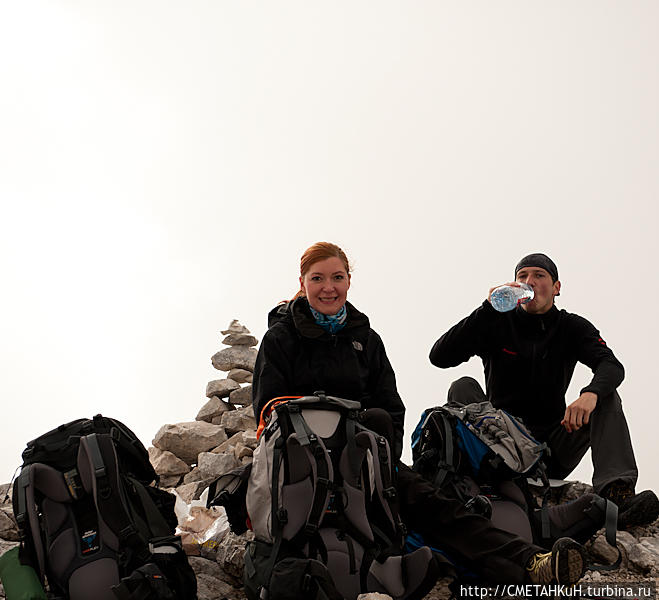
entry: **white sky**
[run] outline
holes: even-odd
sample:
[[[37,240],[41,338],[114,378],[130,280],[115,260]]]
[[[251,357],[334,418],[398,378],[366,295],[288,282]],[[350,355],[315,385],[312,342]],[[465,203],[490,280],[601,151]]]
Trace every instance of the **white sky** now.
[[[370,317],[385,343],[408,411],[407,436],[424,407],[443,403],[449,383],[464,373],[483,377],[479,361],[444,372],[431,366],[427,357],[433,341],[481,302],[490,286],[510,280],[515,262],[527,252],[544,251],[556,260],[563,284],[560,305],[593,321],[627,369],[621,389],[641,471],[639,488],[659,488],[655,454],[659,412],[656,386],[658,211],[659,181],[659,4],[653,1],[507,2],[270,2],[56,1],[0,3],[0,185],[1,347],[0,483],[10,479],[26,441],[65,421],[101,412],[125,421],[148,444],[161,424],[193,419],[203,402],[206,381],[225,376],[211,367],[210,356],[220,348],[220,330],[237,317],[261,338],[269,308],[296,292],[299,255],[313,241],[328,240],[344,246],[355,265],[350,300]],[[575,373],[570,400],[591,377],[585,368]],[[576,475],[588,479],[591,467],[583,462]]]

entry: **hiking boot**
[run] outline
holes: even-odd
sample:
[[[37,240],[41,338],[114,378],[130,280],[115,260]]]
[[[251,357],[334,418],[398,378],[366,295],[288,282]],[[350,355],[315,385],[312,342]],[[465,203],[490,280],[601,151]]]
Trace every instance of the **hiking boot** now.
[[[659,515],[659,500],[653,491],[649,490],[645,490],[629,499],[619,506],[618,523],[618,529],[622,530],[635,526],[640,526],[647,525],[655,521]]]
[[[633,486],[620,481],[615,481],[607,486],[601,493],[601,496],[614,502],[618,507],[618,529],[622,530],[635,526],[647,525],[653,522],[659,515],[659,500],[653,491],[646,490],[638,494],[634,494]]]
[[[603,488],[599,494],[602,497],[613,502],[621,509],[623,504],[634,497],[634,488],[631,484],[619,481],[614,481]]]
[[[570,538],[560,538],[554,544],[551,552],[545,553],[539,553],[532,556],[526,568],[531,583],[544,585],[554,583],[566,585],[572,585],[578,582],[586,571],[587,563],[585,552],[582,546]]]

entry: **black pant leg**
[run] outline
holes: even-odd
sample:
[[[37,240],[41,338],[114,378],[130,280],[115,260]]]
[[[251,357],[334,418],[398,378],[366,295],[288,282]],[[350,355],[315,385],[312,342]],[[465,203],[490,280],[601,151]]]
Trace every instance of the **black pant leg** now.
[[[608,483],[618,480],[630,484],[634,489],[638,478],[638,471],[633,450],[630,433],[622,407],[622,400],[615,390],[612,394],[600,398],[590,420],[590,437],[594,470],[593,479],[593,486],[596,492],[601,491]]]
[[[549,477],[565,478],[574,470],[589,447],[591,447],[593,466],[593,486],[596,493],[601,492],[604,487],[615,481],[621,481],[635,487],[638,476],[638,472],[636,464],[629,431],[622,407],[621,399],[617,392],[599,398],[595,409],[591,415],[589,424],[570,434],[560,424],[556,424],[545,437],[552,452],[548,471]]]
[[[409,528],[422,534],[427,543],[437,546],[462,559],[488,581],[499,583],[524,583],[526,579],[526,565],[533,554],[546,550],[528,543],[510,532],[494,527],[489,519],[466,511],[461,500],[439,490],[403,463],[398,463],[398,486],[401,516]]]

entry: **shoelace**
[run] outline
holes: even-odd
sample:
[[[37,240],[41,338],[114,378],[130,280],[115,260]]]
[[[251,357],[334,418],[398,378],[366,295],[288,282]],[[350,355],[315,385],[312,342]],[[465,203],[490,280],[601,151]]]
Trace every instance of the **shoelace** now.
[[[546,553],[539,553],[532,556],[529,566],[527,566],[527,570],[531,571],[536,569],[547,557],[551,557],[551,552]]]

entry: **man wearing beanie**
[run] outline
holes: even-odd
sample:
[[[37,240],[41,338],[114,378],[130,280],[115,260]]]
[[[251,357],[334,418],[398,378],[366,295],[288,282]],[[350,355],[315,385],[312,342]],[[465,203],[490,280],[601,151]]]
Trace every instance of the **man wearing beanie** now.
[[[492,288],[483,304],[444,334],[434,345],[430,353],[430,361],[439,368],[455,367],[476,355],[483,359],[487,396],[474,378],[464,377],[454,382],[449,389],[449,399],[455,399],[462,404],[490,400],[495,407],[501,408],[522,419],[536,438],[547,443],[552,453],[548,461],[548,476],[561,479],[572,473],[590,446],[594,468],[593,486],[596,493],[614,501],[619,506],[619,527],[624,528],[651,522],[659,516],[659,501],[652,491],[634,494],[638,474],[629,432],[617,389],[624,377],[624,369],[595,327],[584,318],[556,307],[553,300],[560,294],[561,285],[556,265],[546,254],[534,253],[523,257],[515,267],[515,281],[507,285],[527,284],[535,291],[533,300],[507,313],[498,313],[490,303]],[[566,407],[565,395],[578,361],[592,369],[593,378],[580,392],[580,396]]]

